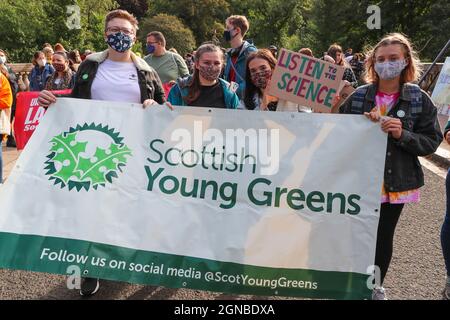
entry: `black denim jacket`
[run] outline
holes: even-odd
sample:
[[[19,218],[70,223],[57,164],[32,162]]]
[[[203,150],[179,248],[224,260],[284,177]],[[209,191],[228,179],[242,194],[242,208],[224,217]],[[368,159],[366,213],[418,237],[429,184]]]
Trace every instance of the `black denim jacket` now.
[[[403,131],[399,140],[394,139],[390,134],[388,138],[384,177],[384,184],[387,192],[398,192],[416,189],[424,185],[424,175],[418,157],[429,155],[435,152],[441,143],[443,138],[437,118],[437,110],[429,96],[417,86],[413,84],[407,83],[401,86],[401,94],[398,101],[394,107],[389,111],[388,116],[401,119]],[[375,106],[375,98],[377,91],[377,85],[370,84],[359,88],[344,102],[340,109],[340,113],[353,114],[361,114],[365,112],[370,112]],[[417,92],[421,91],[422,105],[421,109],[418,113],[413,113],[412,106],[412,98],[411,93],[414,89]],[[365,90],[367,91],[361,108],[355,108],[353,101],[358,90]]]

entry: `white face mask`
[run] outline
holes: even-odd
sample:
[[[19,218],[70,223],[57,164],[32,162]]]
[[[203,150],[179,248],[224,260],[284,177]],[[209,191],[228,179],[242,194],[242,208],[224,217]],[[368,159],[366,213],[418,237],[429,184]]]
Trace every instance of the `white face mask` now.
[[[406,61],[402,59],[403,60],[389,61],[381,63],[375,63],[375,70],[379,77],[383,80],[390,80],[394,79],[399,76],[404,69],[407,65]]]
[[[37,62],[40,67],[44,67],[46,64],[46,59],[40,59],[38,60],[37,61]]]
[[[5,64],[6,62],[6,57],[4,56],[0,56],[0,64]]]

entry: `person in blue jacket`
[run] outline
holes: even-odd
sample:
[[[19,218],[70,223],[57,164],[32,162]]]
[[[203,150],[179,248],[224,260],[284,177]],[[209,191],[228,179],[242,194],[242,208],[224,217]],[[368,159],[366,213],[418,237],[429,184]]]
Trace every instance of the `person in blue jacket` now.
[[[43,52],[39,51],[34,54],[33,61],[34,67],[29,75],[30,87],[30,91],[40,91],[44,90],[46,83],[48,79],[55,71],[52,65],[47,61]]]
[[[237,83],[239,86],[236,91],[239,98],[243,99],[246,83],[246,59],[251,52],[257,51],[257,48],[252,44],[247,41],[244,41],[244,37],[249,28],[249,22],[245,16],[232,15],[226,19],[226,29],[224,32],[224,39],[231,44],[231,49],[227,52],[226,61],[226,65],[223,76],[224,80]]]
[[[184,106],[193,106],[219,108],[237,109],[239,102],[239,98],[229,87],[229,83],[219,77],[223,69],[224,59],[223,53],[220,48],[213,44],[204,44],[197,49],[195,56],[195,67],[193,75],[183,78],[178,79],[176,84],[171,90],[168,97],[168,101],[173,105]]]

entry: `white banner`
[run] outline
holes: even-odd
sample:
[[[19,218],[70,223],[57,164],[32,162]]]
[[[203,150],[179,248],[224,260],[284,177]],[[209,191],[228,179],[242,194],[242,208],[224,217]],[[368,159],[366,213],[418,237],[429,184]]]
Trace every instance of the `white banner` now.
[[[363,116],[265,112],[179,107],[173,112],[162,106],[142,109],[142,105],[60,98],[49,110],[19,159],[6,184],[0,188],[0,267],[63,273],[69,265],[79,265],[86,275],[121,281],[239,293],[340,298],[363,298],[371,296],[366,283],[370,268],[374,263],[376,236],[387,138],[377,124],[372,123]]]

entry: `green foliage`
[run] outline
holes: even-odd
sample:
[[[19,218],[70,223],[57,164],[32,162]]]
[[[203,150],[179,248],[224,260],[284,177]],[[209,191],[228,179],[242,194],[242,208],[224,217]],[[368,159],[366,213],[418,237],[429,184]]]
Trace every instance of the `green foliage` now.
[[[424,0],[420,1],[398,0],[394,1],[380,0],[358,0],[339,1],[317,0],[177,0],[42,0],[38,1],[20,0],[0,0],[0,20],[2,24],[0,31],[0,48],[8,50],[12,62],[30,62],[33,52],[41,48],[46,41],[52,44],[60,42],[68,49],[90,49],[96,51],[105,49],[104,34],[104,17],[109,10],[119,7],[131,11],[141,22],[141,31],[139,35],[143,45],[146,32],[154,30],[161,30],[167,38],[169,47],[174,47],[183,54],[205,41],[215,41],[227,46],[222,37],[226,18],[233,14],[246,15],[250,23],[250,29],[246,38],[252,39],[257,47],[262,48],[272,44],[294,50],[304,47],[310,47],[316,56],[320,56],[334,42],[341,44],[344,49],[351,47],[356,51],[362,51],[365,47],[376,44],[383,35],[392,32],[402,32],[410,37],[419,53],[422,60],[432,60],[450,37],[450,2],[446,0]],[[68,29],[65,23],[68,16],[66,5],[77,4],[81,10],[81,29]],[[366,25],[369,15],[367,9],[369,5],[378,5],[381,9],[381,30],[369,30]],[[132,50],[139,51],[137,44]]]
[[[102,50],[106,47],[103,36],[104,30],[104,19],[107,12],[119,5],[113,0],[42,0],[38,1],[16,0],[0,0],[0,21],[2,21],[2,28],[0,28],[0,47],[8,52],[10,62],[30,62],[34,52],[42,49],[44,43],[56,44],[58,42],[63,44],[66,50],[77,49],[90,49],[95,51]],[[70,5],[76,5],[80,6],[81,29],[69,29],[66,24],[69,14],[66,7]]]
[[[145,53],[146,35],[152,31],[159,31],[163,33],[166,40],[166,48],[175,47],[180,54],[183,55],[195,49],[196,44],[194,36],[191,30],[185,26],[181,20],[176,17],[165,14],[160,14],[155,16],[144,18],[141,22],[140,26],[139,37],[143,45],[143,47]]]

